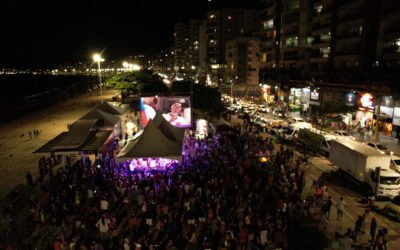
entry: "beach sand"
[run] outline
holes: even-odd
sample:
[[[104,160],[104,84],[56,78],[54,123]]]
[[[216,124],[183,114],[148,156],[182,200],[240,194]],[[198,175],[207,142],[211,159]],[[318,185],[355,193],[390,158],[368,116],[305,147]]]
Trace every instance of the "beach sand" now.
[[[37,149],[62,132],[67,131],[67,125],[72,123],[81,117],[96,105],[101,103],[101,98],[97,92],[90,94],[85,94],[57,104],[33,113],[24,116],[12,121],[1,124],[0,129],[0,200],[4,198],[12,189],[18,185],[26,183],[26,174],[28,170],[32,173],[34,180],[39,176],[38,161],[40,157],[44,156],[48,157],[51,154],[32,153]],[[103,101],[111,101],[113,96],[117,95],[117,90],[103,90]],[[37,129],[41,132],[38,138],[29,138],[29,131],[33,131],[33,129]]]

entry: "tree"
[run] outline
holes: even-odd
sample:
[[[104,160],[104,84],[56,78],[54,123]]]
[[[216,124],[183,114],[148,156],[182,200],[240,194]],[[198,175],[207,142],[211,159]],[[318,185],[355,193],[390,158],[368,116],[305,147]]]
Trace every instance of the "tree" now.
[[[142,95],[153,95],[163,93],[165,93],[169,91],[168,87],[164,84],[160,77],[153,72],[149,70],[145,70],[141,71],[136,74],[136,78],[140,85],[140,91]]]
[[[191,93],[193,88],[194,83],[189,81],[175,81],[171,84],[170,91],[172,93],[177,93],[175,94],[184,93]]]
[[[214,87],[207,86],[203,84],[194,84],[193,87],[193,107],[199,109],[208,113],[212,116],[218,116],[223,112],[224,108],[223,104],[221,101],[221,94],[219,89]]]
[[[125,72],[121,73],[118,73],[107,80],[106,85],[107,86],[121,90],[124,89],[133,89],[137,90],[139,88],[138,83],[134,74],[131,73],[133,72]]]
[[[211,87],[204,84],[199,84],[201,83],[196,84],[190,81],[176,81],[171,84],[170,91],[173,94],[191,93],[192,95],[193,108],[198,109],[204,112],[206,112],[212,116],[217,116],[221,114],[224,109],[224,107],[221,101],[221,94],[218,88]]]

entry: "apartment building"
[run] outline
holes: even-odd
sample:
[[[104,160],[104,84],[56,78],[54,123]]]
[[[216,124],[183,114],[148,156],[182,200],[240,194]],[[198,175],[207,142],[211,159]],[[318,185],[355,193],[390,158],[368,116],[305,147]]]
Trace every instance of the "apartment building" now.
[[[281,78],[278,73],[283,70],[290,70],[292,77],[297,77],[304,76],[309,68],[309,58],[312,40],[310,36],[311,29],[309,22],[311,17],[309,1],[289,0],[285,1],[273,0],[261,0],[261,36],[259,36],[261,40],[262,46],[261,50],[262,72],[268,78],[272,77]]]
[[[249,37],[240,37],[233,39],[226,42],[226,50],[225,59],[227,66],[225,72],[226,83],[227,82],[238,84],[255,85],[256,87],[259,83],[259,60],[260,42],[257,38]]]
[[[197,70],[201,65],[205,63],[205,49],[201,47],[206,41],[205,31],[203,27],[204,25],[204,21],[199,19],[192,19],[186,22],[182,22],[175,24],[174,30],[175,30],[174,36],[175,42],[175,69],[187,71],[188,70]]]
[[[187,23],[181,22],[180,23],[176,23],[174,27],[174,54],[175,58],[174,63],[175,63],[174,67],[176,71],[185,69],[188,59],[188,54],[186,53],[189,46],[189,39],[188,32],[189,28]]]
[[[400,68],[400,1],[382,1],[380,8],[380,19],[378,35],[377,52],[375,66],[384,69],[391,69],[395,70]]]

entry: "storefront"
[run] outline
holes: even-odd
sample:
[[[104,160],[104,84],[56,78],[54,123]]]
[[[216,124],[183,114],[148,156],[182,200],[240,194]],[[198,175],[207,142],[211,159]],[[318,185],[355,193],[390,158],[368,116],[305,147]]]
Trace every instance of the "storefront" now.
[[[394,104],[393,105],[393,112],[392,121],[391,126],[392,124],[391,136],[396,138],[400,137],[400,100],[392,100]]]
[[[292,112],[303,112],[307,110],[309,106],[310,102],[310,89],[308,88],[291,88],[290,91],[288,101],[289,99],[289,105]]]
[[[274,96],[272,92],[271,91],[271,85],[265,84],[260,84],[260,88],[262,95],[264,101],[269,104],[274,102]]]
[[[388,136],[392,136],[393,126],[394,101],[392,97],[390,96],[383,96],[380,105],[379,119],[378,116],[378,105],[376,105],[374,119],[379,121],[378,122],[378,131]]]
[[[355,125],[356,123],[358,128],[372,128],[373,122],[374,101],[374,97],[369,93],[359,93],[358,96],[357,101],[358,111],[357,109],[356,114]]]

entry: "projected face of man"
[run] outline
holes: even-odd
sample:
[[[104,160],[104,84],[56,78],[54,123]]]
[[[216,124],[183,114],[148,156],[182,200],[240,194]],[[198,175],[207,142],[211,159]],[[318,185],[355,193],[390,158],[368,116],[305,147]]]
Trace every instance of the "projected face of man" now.
[[[172,113],[176,116],[180,115],[180,114],[182,110],[182,105],[179,103],[174,103],[171,107],[171,113]]]

